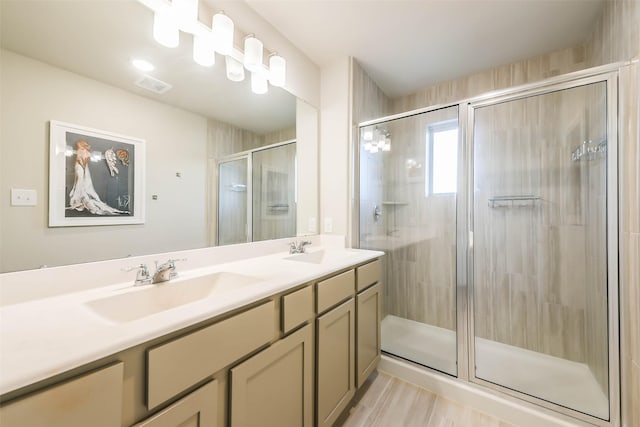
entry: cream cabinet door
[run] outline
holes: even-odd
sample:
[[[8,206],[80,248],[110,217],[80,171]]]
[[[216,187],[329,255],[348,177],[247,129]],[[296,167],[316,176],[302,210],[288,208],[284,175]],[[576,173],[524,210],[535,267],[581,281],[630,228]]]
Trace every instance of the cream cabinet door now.
[[[317,427],[332,426],[341,413],[349,403],[355,392],[355,360],[354,356],[355,338],[355,308],[354,297],[323,315],[317,319]]]
[[[361,387],[369,376],[376,368],[381,356],[380,326],[381,322],[381,286],[379,283],[356,295],[356,307],[357,317],[356,321],[357,339],[356,352],[357,388]]]
[[[124,363],[117,363],[108,367],[78,377],[3,405],[0,409],[0,427],[74,427],[78,426],[117,427],[121,425],[123,382]]]
[[[231,369],[231,410],[230,419],[232,427],[313,427],[313,345],[312,326],[308,325],[289,336],[277,342],[251,358]]]
[[[137,424],[133,427],[218,427],[218,382],[214,380],[199,388],[165,409]]]

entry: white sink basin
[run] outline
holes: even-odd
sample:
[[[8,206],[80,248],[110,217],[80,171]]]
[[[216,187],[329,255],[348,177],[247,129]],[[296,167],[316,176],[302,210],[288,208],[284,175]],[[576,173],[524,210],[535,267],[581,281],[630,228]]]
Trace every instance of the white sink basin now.
[[[132,321],[164,311],[211,297],[227,292],[239,289],[263,280],[258,278],[230,272],[218,272],[212,274],[184,280],[176,279],[161,284],[147,285],[129,292],[102,298],[85,303],[91,310],[100,316],[114,322],[121,323]]]

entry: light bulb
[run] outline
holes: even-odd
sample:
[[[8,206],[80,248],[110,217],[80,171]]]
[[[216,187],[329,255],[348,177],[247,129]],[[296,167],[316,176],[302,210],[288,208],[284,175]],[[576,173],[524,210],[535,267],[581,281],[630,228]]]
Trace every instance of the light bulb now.
[[[193,57],[194,61],[200,65],[207,67],[213,66],[215,63],[215,53],[213,40],[211,34],[194,34],[193,43]]]
[[[382,151],[387,152],[391,151],[391,146],[390,142],[388,142],[382,147]]]
[[[369,130],[363,132],[363,139],[366,141],[372,141],[373,139],[373,132]]]
[[[172,5],[176,18],[176,22],[179,28],[186,32],[191,32],[191,30],[198,20],[198,0],[173,0]]]
[[[268,91],[267,78],[264,72],[251,72],[251,89],[253,93],[258,94],[264,94]]]
[[[153,34],[154,39],[160,44],[166,47],[173,48],[177,47],[179,43],[179,30],[177,25],[174,21],[169,11],[158,11],[154,13]]]
[[[219,12],[213,16],[212,23],[212,31],[216,46],[216,51],[223,55],[227,55],[231,54],[233,48],[234,28],[234,22],[223,12]]]
[[[245,76],[244,68],[241,62],[230,56],[225,56],[226,68],[226,74],[228,79],[235,82],[239,82],[244,80]]]
[[[367,151],[371,151],[372,149],[372,143],[370,142],[366,142],[364,145],[364,149]]]
[[[282,87],[285,85],[286,73],[286,62],[284,58],[276,54],[272,54],[269,58],[269,82],[275,87]]]
[[[371,153],[377,153],[379,150],[378,146],[374,144],[373,144],[371,149]]]
[[[253,35],[250,35],[245,38],[244,45],[244,65],[247,70],[254,72],[260,70],[263,66],[263,43]]]

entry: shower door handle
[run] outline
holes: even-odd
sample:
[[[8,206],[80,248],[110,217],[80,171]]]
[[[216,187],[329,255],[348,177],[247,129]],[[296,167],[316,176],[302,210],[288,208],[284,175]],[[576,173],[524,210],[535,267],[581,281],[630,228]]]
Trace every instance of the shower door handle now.
[[[376,205],[373,212],[374,222],[378,222],[378,221],[382,216],[382,211],[378,205]]]

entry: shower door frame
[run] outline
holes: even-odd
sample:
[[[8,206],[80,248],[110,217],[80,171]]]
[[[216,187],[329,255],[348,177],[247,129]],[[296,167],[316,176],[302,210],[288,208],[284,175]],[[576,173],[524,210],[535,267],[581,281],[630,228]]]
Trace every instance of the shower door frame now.
[[[475,109],[579,87],[595,83],[606,83],[606,118],[607,140],[606,173],[606,197],[607,298],[608,376],[609,420],[604,420],[598,417],[591,415],[476,377],[475,370],[474,279],[474,249],[473,245],[474,205],[474,191],[468,191],[464,196],[467,214],[466,227],[468,231],[467,256],[467,265],[468,347],[468,367],[469,381],[578,419],[600,426],[619,425],[620,413],[619,325],[618,238],[618,141],[617,130],[618,118],[618,71],[591,72],[581,77],[575,73],[544,81],[526,88],[507,92],[477,100],[468,101],[466,127],[468,135],[465,141],[465,152],[468,156],[465,161],[467,189],[474,189],[474,123]]]
[[[562,416],[603,427],[619,426],[621,413],[620,388],[619,257],[619,243],[618,154],[618,82],[620,69],[628,63],[619,62],[569,73],[532,83],[487,93],[453,102],[438,104],[362,122],[354,126],[350,155],[353,174],[351,178],[351,242],[353,247],[359,247],[360,193],[359,184],[360,166],[359,162],[360,138],[360,128],[458,105],[458,193],[456,197],[456,290],[457,378],[469,384],[485,387],[495,392],[519,399],[522,404],[549,410]],[[606,82],[607,146],[606,184],[607,198],[606,216],[607,248],[607,287],[609,387],[609,420],[605,420],[477,378],[474,374],[475,370],[473,283],[473,131],[474,108],[577,87],[596,82]],[[440,375],[450,376],[434,369],[417,364]]]
[[[216,197],[216,233],[215,240],[216,246],[219,246],[220,228],[220,174],[220,167],[222,164],[240,160],[246,160],[247,168],[246,201],[247,207],[247,224],[245,228],[245,243],[252,242],[252,216],[253,212],[252,205],[252,160],[251,151],[243,152],[234,154],[220,158],[217,162],[216,175],[216,182],[217,186]]]

